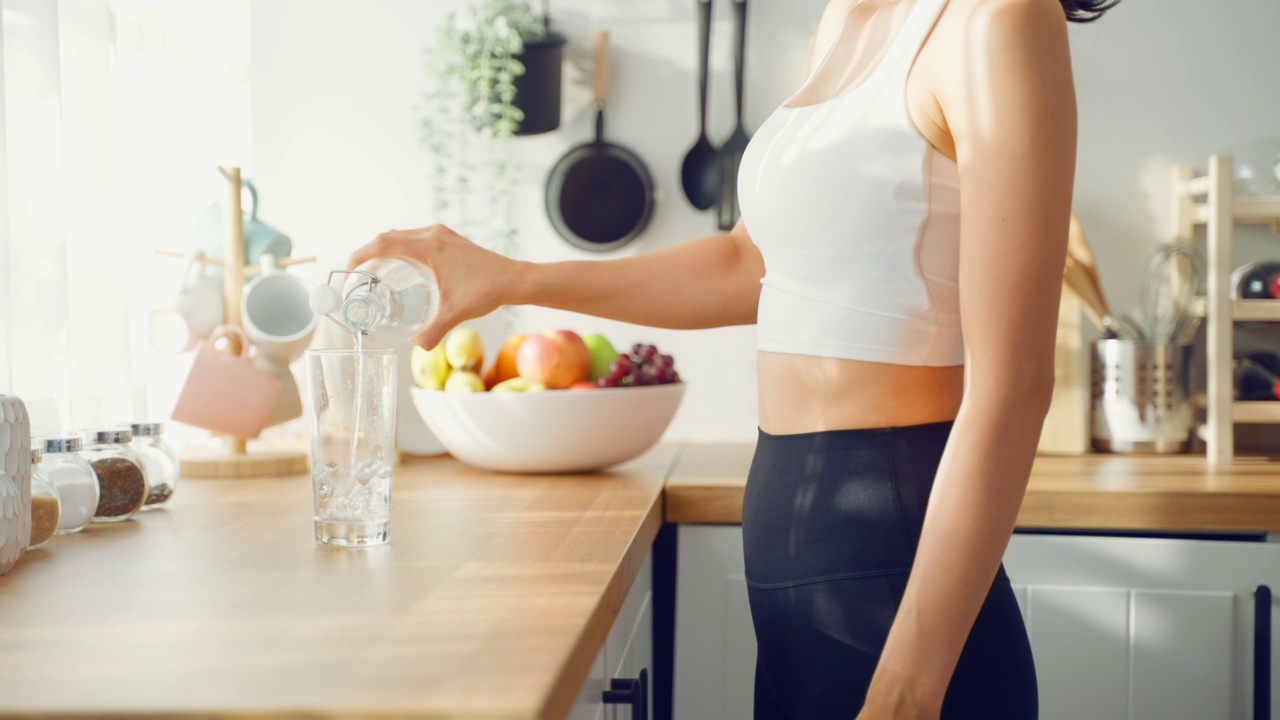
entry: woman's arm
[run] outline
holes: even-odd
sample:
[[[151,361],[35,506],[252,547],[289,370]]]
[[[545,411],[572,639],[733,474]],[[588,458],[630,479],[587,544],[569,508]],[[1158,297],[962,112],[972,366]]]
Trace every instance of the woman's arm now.
[[[960,177],[960,304],[966,351],[966,391],[937,473],[911,575],[859,720],[937,718],[954,668],[1005,551],[1021,504],[1053,387],[1055,336],[1075,169],[1076,112],[1066,27],[1060,3],[1043,0],[981,0],[960,6],[959,30],[950,34],[945,56],[961,58],[937,98],[956,143]]]
[[[708,237],[663,250],[622,259],[538,264],[515,261],[484,249],[442,226],[385,233],[356,252],[349,261],[351,267],[377,256],[400,256],[417,260],[435,271],[441,287],[441,305],[434,320],[414,341],[427,348],[434,347],[456,324],[487,314],[502,305],[534,304],[649,326],[686,329],[755,323],[764,265],[741,220],[730,233]]]

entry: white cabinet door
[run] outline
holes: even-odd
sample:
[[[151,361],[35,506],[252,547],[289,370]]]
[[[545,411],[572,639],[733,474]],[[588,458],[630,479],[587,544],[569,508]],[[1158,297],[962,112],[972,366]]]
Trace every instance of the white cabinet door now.
[[[1004,559],[1027,623],[1037,664],[1042,720],[1248,720],[1252,719],[1254,587],[1263,583],[1280,590],[1280,544],[1216,541],[1016,534]],[[740,527],[684,525],[679,527],[675,659],[674,720],[727,720],[751,717],[755,645],[744,578]],[[1273,717],[1280,719],[1280,699],[1273,694]],[[1272,687],[1280,684],[1273,664]],[[1280,645],[1272,636],[1272,658]]]
[[[1012,540],[1004,560],[1026,619],[1037,664],[1042,720],[1061,720],[1087,717],[1102,720],[1200,720],[1205,718],[1245,720],[1252,718],[1254,590],[1258,584],[1280,587],[1280,545],[1266,543],[1017,534]],[[1272,697],[1273,716],[1280,717],[1280,704]],[[1272,636],[1272,656],[1280,643]]]
[[[750,618],[743,564],[742,535],[740,526],[680,525],[677,543],[676,623],[673,712],[673,720],[741,720],[752,716],[752,698],[756,645]]]

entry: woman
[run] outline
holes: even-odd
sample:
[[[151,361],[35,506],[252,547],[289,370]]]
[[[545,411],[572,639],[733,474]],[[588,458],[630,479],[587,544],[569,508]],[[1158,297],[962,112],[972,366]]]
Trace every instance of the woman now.
[[[1053,385],[1053,349],[1074,177],[1077,120],[1065,23],[1095,19],[1116,0],[831,0],[819,25],[804,83],[759,129],[746,153],[738,180],[744,217],[731,232],[637,257],[597,262],[521,263],[487,252],[443,227],[385,233],[353,255],[353,265],[377,255],[407,255],[435,268],[444,294],[438,317],[416,341],[433,347],[453,325],[508,304],[536,304],[651,326],[686,329],[758,324],[759,439],[744,498],[743,525],[746,572],[759,651],[755,685],[756,719],[1021,720],[1037,717],[1037,683],[1025,628],[1001,561],[1021,503]]]

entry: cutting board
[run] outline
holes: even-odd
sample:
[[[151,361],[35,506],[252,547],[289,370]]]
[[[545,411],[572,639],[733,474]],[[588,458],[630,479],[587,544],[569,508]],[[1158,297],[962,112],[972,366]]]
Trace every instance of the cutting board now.
[[[1044,423],[1036,453],[1050,455],[1080,455],[1088,453],[1090,448],[1089,425],[1091,390],[1085,343],[1084,307],[1079,297],[1064,285],[1059,309],[1055,353],[1055,384],[1050,407]]]

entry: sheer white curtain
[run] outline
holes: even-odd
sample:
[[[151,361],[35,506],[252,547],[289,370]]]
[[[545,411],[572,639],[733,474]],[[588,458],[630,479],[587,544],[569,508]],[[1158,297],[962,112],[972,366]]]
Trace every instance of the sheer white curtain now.
[[[123,419],[165,418],[182,373],[181,360],[157,356],[145,344],[145,315],[175,290],[183,271],[178,262],[155,257],[153,248],[187,249],[198,212],[221,196],[214,165],[246,164],[249,146],[249,0],[0,0],[0,392],[25,399],[38,435]]]

